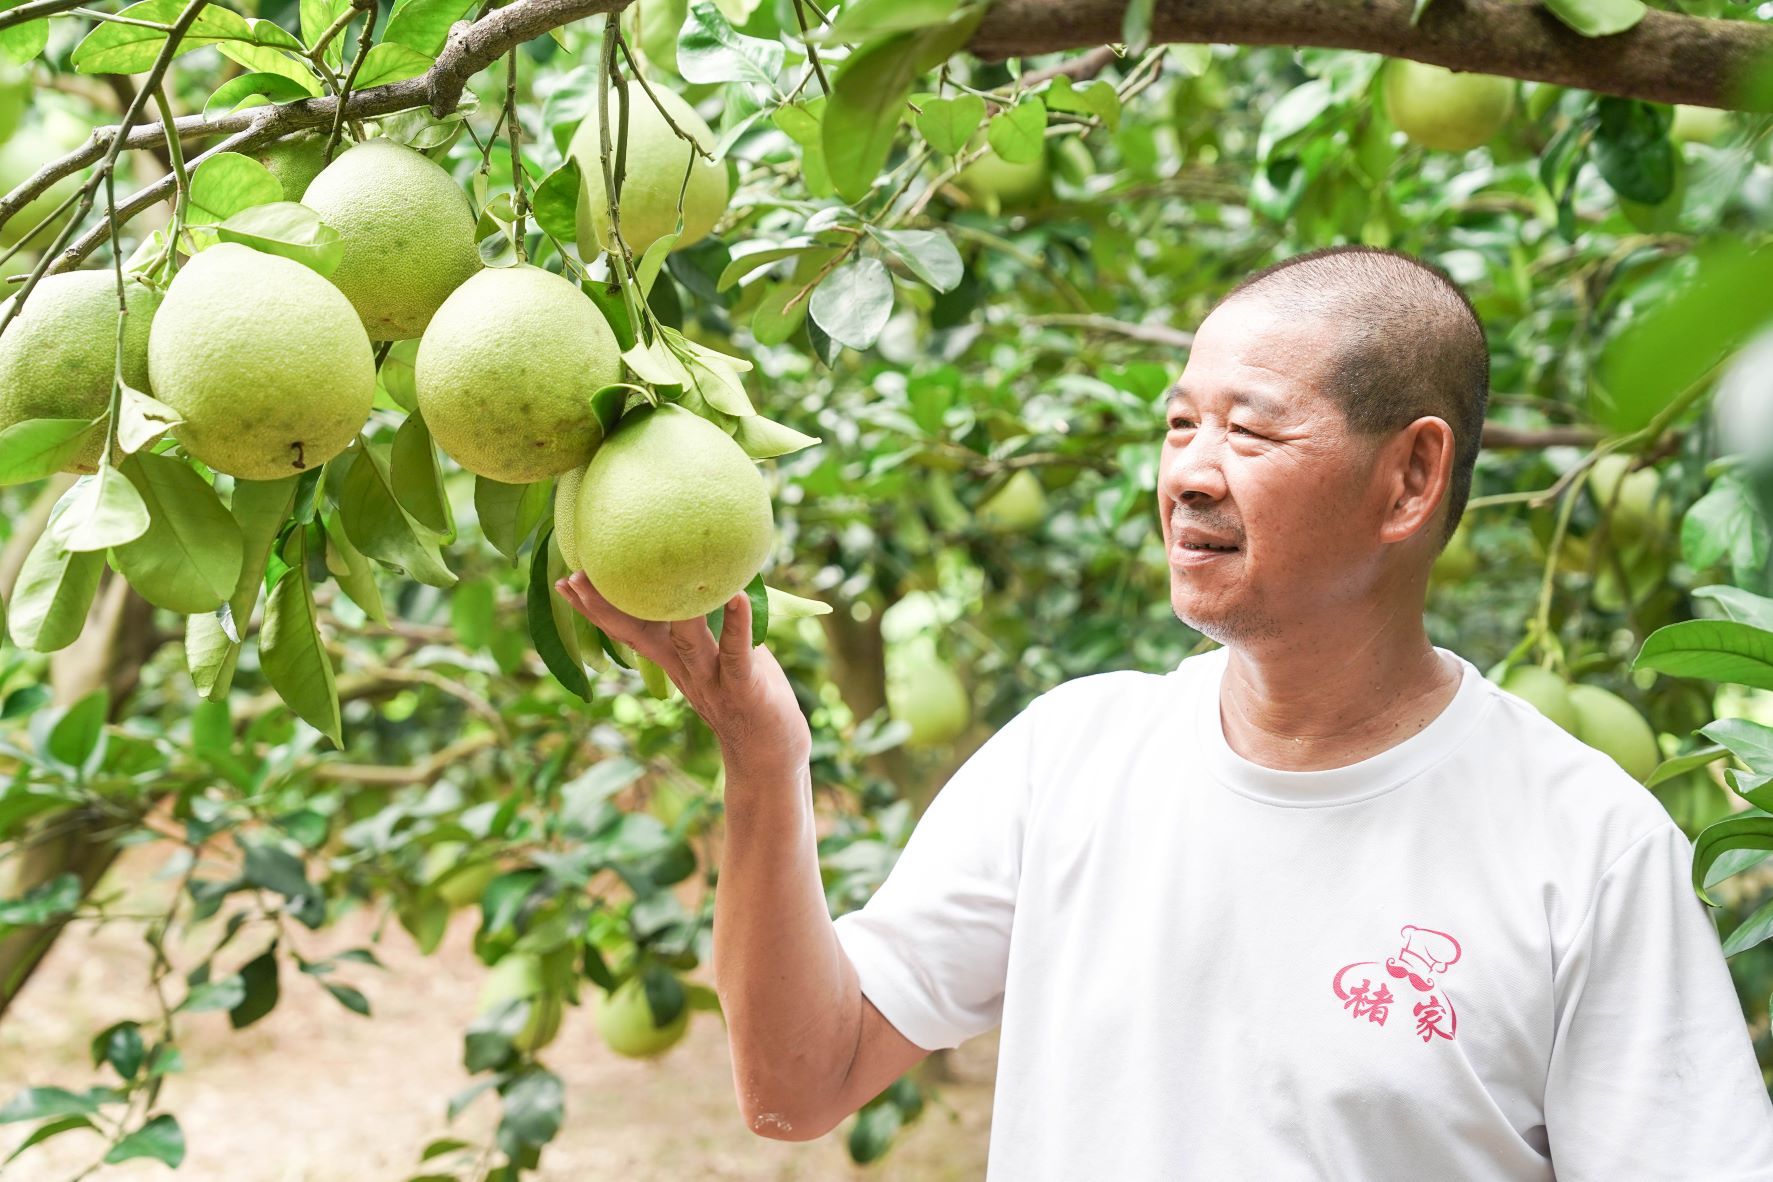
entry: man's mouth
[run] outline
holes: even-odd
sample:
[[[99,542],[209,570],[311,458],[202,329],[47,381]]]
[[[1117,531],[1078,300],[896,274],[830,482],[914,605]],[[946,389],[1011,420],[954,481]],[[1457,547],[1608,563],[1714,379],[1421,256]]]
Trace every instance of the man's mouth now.
[[[1239,547],[1228,545],[1216,545],[1200,543],[1184,543],[1180,548],[1193,551],[1205,551],[1228,552],[1236,551]]]

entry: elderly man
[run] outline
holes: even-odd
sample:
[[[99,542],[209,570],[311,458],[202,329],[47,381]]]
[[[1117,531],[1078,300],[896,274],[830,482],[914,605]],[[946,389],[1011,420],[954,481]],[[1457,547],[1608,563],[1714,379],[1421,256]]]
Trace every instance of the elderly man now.
[[[1128,670],[1078,678],[1043,694],[987,742],[937,795],[883,886],[862,910],[830,920],[816,862],[805,720],[768,649],[751,649],[744,597],[733,599],[719,645],[702,621],[649,626],[616,614],[579,575],[563,586],[592,620],[662,664],[718,735],[727,761],[727,841],[717,897],[714,955],[741,1109],[757,1133],[786,1141],[821,1137],[931,1051],[1002,1026],[988,1168],[994,1182],[1193,1179],[1773,1180],[1773,1114],[1713,926],[1689,883],[1691,845],[1657,801],[1616,766],[1428,640],[1421,620],[1430,567],[1467,501],[1487,399],[1488,353],[1475,311],[1443,273],[1405,255],[1357,246],[1301,254],[1250,277],[1211,311],[1167,400],[1157,501],[1176,617],[1223,646],[1160,674]]]

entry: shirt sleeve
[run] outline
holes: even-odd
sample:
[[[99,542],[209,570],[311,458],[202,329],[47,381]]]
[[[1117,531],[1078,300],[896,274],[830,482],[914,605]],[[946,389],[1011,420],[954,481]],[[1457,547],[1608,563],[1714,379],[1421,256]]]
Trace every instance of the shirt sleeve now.
[[[1747,1025],[1711,919],[1691,886],[1692,843],[1672,821],[1638,838],[1603,874],[1588,915],[1554,974],[1557,1020],[1543,1104],[1552,1163],[1559,1177],[1726,1182],[1773,1182],[1773,1104],[1755,1058]]]
[[[981,745],[938,792],[918,822],[887,878],[864,906],[834,920],[840,944],[856,969],[862,993],[903,1036],[926,1050],[952,1047],[1000,1025],[1012,920],[1015,909],[1030,788],[1032,704]]]

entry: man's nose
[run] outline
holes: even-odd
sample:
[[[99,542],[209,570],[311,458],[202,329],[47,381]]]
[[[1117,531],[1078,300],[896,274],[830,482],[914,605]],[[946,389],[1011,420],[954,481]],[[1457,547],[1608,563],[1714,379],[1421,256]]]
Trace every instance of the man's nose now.
[[[1224,477],[1218,443],[1211,438],[1209,432],[1197,431],[1186,446],[1171,449],[1161,462],[1158,486],[1169,500],[1179,501],[1218,500],[1225,495]]]

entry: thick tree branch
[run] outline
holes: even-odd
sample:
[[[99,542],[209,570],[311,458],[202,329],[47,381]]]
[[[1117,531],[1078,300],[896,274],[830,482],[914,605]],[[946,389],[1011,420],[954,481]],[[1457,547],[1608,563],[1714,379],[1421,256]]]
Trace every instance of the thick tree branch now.
[[[1303,46],[1370,51],[1459,69],[1551,83],[1624,97],[1717,107],[1732,106],[1730,90],[1755,59],[1773,50],[1773,27],[1748,21],[1701,18],[1650,10],[1634,29],[1604,38],[1586,38],[1564,25],[1541,4],[1506,0],[1443,0],[1429,6],[1418,25],[1409,25],[1414,0],[1262,0],[1156,0],[1151,32],[1153,41]],[[1035,54],[1119,41],[1126,0],[995,0],[967,48],[986,59]]]

